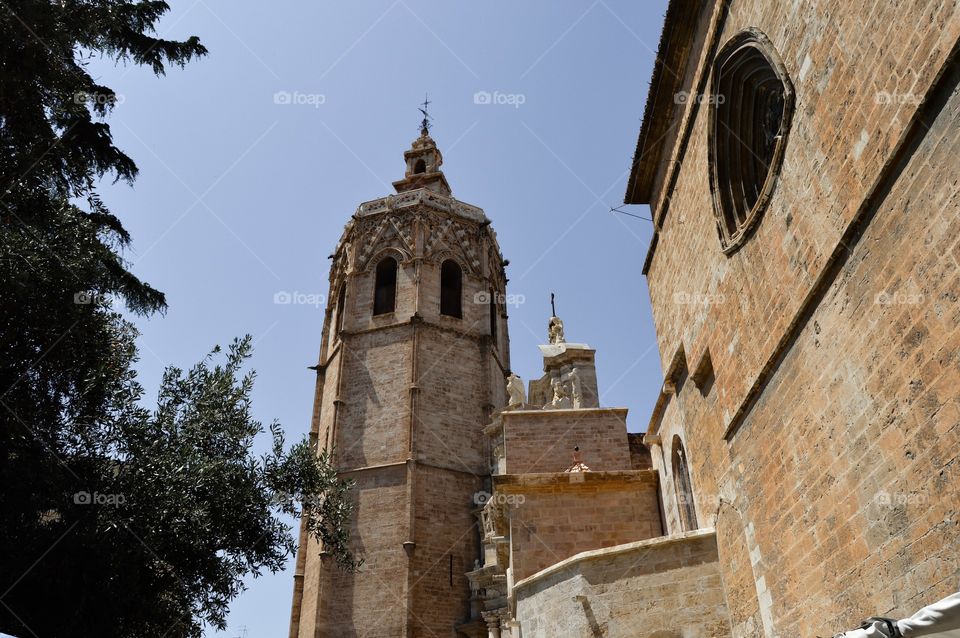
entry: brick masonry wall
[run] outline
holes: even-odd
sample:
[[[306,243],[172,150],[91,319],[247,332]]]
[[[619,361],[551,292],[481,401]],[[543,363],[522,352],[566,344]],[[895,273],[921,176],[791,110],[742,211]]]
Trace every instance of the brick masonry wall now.
[[[954,2],[877,3],[868,12],[854,2],[811,2],[787,11],[780,3],[733,0],[720,42],[747,26],[759,27],[772,39],[794,83],[797,105],[780,179],[769,206],[751,238],[732,257],[723,256],[715,233],[706,163],[707,111],[699,110],[676,186],[669,194],[670,206],[648,274],[662,361],[669,363],[681,344],[692,368],[708,349],[717,378],[706,393],[688,379],[668,405],[659,424],[666,447],[671,433],[681,433],[688,452],[701,524],[715,524],[734,635],[828,635],[858,623],[865,615],[905,615],[957,588],[960,577],[958,449],[960,441],[960,307],[958,303],[960,247],[960,162],[960,96],[952,78],[946,82],[953,95],[923,126],[901,161],[893,152],[960,34],[960,17]],[[824,270],[842,235],[881,174],[891,177],[869,202],[864,234],[849,241],[836,270]],[[800,326],[781,359],[770,358],[794,321]],[[762,372],[771,372],[755,403],[744,404],[748,391]],[[743,407],[747,416],[726,442],[723,437],[734,414]],[[664,480],[664,501],[675,498],[669,472]],[[809,300],[809,313],[797,315]]]
[[[402,634],[406,607],[405,589],[408,561],[402,545],[407,538],[407,492],[406,467],[402,465],[351,475],[357,482],[353,493],[356,515],[351,528],[352,544],[365,562],[358,574],[348,574],[338,569],[330,559],[310,555],[307,560],[316,563],[324,560],[320,578],[305,579],[305,587],[316,587],[320,598],[320,622],[317,635],[332,638],[362,636],[373,638],[394,638]],[[314,638],[313,626],[303,623],[300,638]],[[308,574],[318,573],[308,569]]]
[[[916,106],[908,100],[924,94],[960,34],[960,15],[952,2],[880,3],[868,12],[842,0],[803,3],[788,11],[780,2],[734,0],[723,28],[721,44],[746,27],[757,27],[769,36],[790,74],[796,93],[796,107],[779,183],[754,234],[732,258],[719,251],[707,170],[707,108],[698,108],[678,181],[670,193],[670,211],[665,217],[648,279],[663,367],[667,367],[681,343],[693,364],[709,346],[717,376],[718,407],[724,420],[731,419],[826,262],[905,129]],[[897,96],[884,104],[877,95]]]
[[[405,461],[408,456],[409,404],[412,359],[411,326],[402,324],[395,327],[346,337],[342,351],[342,373],[344,380],[340,391],[341,411],[337,426],[336,445],[337,465],[342,468],[351,468]],[[335,387],[329,387],[328,392],[336,394]]]
[[[565,471],[573,464],[572,455],[574,446],[579,446],[582,461],[592,470],[599,471],[628,470],[632,468],[626,429],[626,408],[601,408],[597,409],[519,411],[507,411],[502,413],[504,432],[506,463],[506,473],[513,474],[555,472]]]
[[[643,434],[639,433],[628,433],[628,440],[630,455],[632,469],[652,469],[651,451],[643,442]]]
[[[473,565],[479,554],[477,522],[472,513],[474,507],[473,494],[481,489],[481,478],[466,473],[429,467],[418,467],[416,477],[417,508],[415,524],[417,545],[411,562],[414,600],[412,615],[415,628],[411,635],[427,637],[453,635],[453,627],[469,617],[469,587],[465,573],[473,569]]]
[[[516,589],[517,615],[524,638],[552,638],[562,636],[603,636],[641,638],[678,638],[683,635],[710,638],[730,635],[718,566],[716,540],[712,533],[697,532],[682,538],[657,539],[580,555],[546,574],[518,584]]]
[[[657,479],[653,470],[636,471],[494,476],[494,487],[505,500],[510,518],[512,565],[515,580],[520,580],[579,552],[650,538],[662,534],[657,505]]]
[[[418,396],[418,417],[415,431],[417,458],[426,462],[476,474],[486,474],[488,466],[487,445],[480,426],[488,416],[484,407],[485,399],[490,393],[490,378],[477,372],[483,370],[484,353],[481,343],[473,337],[434,328],[428,325],[419,329],[417,372],[418,385],[421,389]]]
[[[690,457],[688,437],[697,438],[700,424],[699,420],[687,431],[682,410],[675,396],[671,396],[658,426],[658,433],[662,441],[661,445],[652,446],[651,453],[654,468],[659,472],[663,494],[662,503],[664,519],[668,533],[673,534],[685,531],[681,522],[677,484],[672,461],[672,454],[675,437],[679,438],[690,460],[698,464],[696,470],[689,468],[691,472],[690,479],[695,497],[693,505],[700,526],[710,526],[718,505],[718,498],[712,497],[716,491],[708,489],[701,489],[700,477],[710,473],[712,469],[701,456]],[[692,382],[688,381],[679,387],[694,392],[698,391]],[[696,447],[702,443],[698,440],[692,444]]]

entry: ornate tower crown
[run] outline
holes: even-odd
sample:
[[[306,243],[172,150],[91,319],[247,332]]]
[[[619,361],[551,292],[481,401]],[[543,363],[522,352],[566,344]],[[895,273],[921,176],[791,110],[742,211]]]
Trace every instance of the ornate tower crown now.
[[[420,136],[412,143],[411,148],[404,153],[406,168],[404,179],[392,183],[398,193],[421,188],[425,188],[446,196],[450,196],[452,191],[444,175],[440,170],[443,160],[442,155],[433,139],[429,136],[430,118],[426,109],[430,102],[426,99],[420,111],[423,115],[420,130]]]
[[[411,148],[404,152],[406,167],[404,178],[392,183],[398,193],[421,188],[425,188],[446,196],[450,196],[452,191],[440,167],[443,161],[442,155],[435,142],[424,129],[419,137],[412,144]]]

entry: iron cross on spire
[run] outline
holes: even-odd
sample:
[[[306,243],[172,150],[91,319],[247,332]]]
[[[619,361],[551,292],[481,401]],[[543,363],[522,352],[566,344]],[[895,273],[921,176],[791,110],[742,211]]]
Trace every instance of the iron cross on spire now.
[[[422,114],[423,118],[421,124],[421,134],[424,136],[428,135],[431,124],[431,119],[428,112],[428,108],[431,103],[428,98],[428,94],[425,94],[425,99],[418,109]]]

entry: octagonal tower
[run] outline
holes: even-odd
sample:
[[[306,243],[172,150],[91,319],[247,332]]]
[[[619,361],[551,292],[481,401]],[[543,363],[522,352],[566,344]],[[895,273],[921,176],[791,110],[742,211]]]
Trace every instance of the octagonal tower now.
[[[469,615],[470,593],[466,576],[478,554],[474,496],[489,473],[487,444],[481,431],[494,408],[505,405],[504,379],[509,372],[509,349],[504,299],[506,281],[503,258],[484,210],[455,199],[441,169],[442,155],[425,127],[405,155],[406,175],[394,184],[397,194],[361,204],[345,228],[332,257],[328,302],[322,334],[311,435],[324,449],[332,449],[340,475],[355,479],[352,545],[365,562],[358,574],[345,574],[316,542],[300,533],[290,638],[345,637],[449,636]]]

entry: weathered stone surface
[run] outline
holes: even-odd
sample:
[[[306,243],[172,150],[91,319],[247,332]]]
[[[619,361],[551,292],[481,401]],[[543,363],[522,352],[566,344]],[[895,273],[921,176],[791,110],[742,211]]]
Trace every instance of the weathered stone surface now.
[[[594,551],[583,552],[516,584],[517,618],[521,625],[524,638],[607,636],[611,638],[660,638],[690,636],[709,638],[730,635],[725,602],[718,566],[716,540],[711,529],[670,537],[665,537]]]
[[[832,0],[789,5],[761,0],[736,0],[689,13],[690,42],[672,44],[694,60],[677,72],[677,84],[669,89],[697,96],[717,46],[749,27],[763,31],[777,49],[796,90],[796,106],[781,172],[764,216],[737,252],[725,256],[717,238],[707,166],[709,100],[646,114],[672,130],[657,166],[644,168],[657,233],[646,266],[661,359],[670,374],[649,432],[659,438],[651,458],[661,475],[668,530],[680,529],[670,445],[679,436],[687,450],[699,523],[716,527],[722,576],[729,601],[733,635],[828,635],[855,625],[865,616],[907,614],[955,589],[960,576],[958,444],[960,440],[960,311],[958,300],[960,242],[960,99],[957,58],[960,12],[955,2],[879,3],[870,7]]]
[[[506,465],[503,473],[515,474],[561,472],[570,466],[574,447],[579,446],[583,462],[592,468],[600,470],[632,470],[626,430],[626,408],[595,408],[588,409],[504,411],[498,418],[506,454]]]
[[[518,581],[580,552],[613,546],[662,535],[657,503],[657,476],[652,470],[614,472],[592,471],[579,473],[533,474],[512,474],[494,478],[494,488],[507,504],[510,526],[513,577]]]

